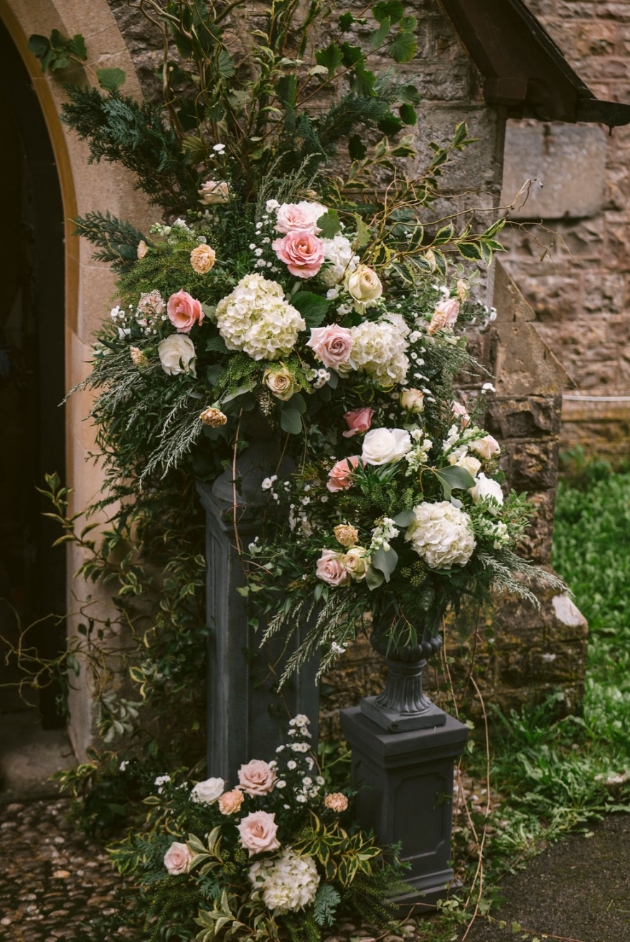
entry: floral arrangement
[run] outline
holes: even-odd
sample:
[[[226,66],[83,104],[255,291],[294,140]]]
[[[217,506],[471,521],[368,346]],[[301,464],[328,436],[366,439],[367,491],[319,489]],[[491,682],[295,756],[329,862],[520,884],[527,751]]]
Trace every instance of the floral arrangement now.
[[[211,778],[191,786],[178,775],[160,775],[155,779],[156,793],[145,800],[150,809],[145,832],[135,832],[111,849],[112,862],[123,873],[132,875],[139,888],[135,895],[135,907],[144,922],[142,939],[152,942],[167,924],[172,936],[184,940],[194,937],[202,942],[225,938],[314,942],[329,934],[343,912],[358,911],[377,924],[388,924],[393,913],[387,897],[405,889],[397,856],[378,847],[372,838],[358,830],[348,816],[349,799],[343,792],[329,792],[311,748],[308,717],[299,714],[289,722],[287,743],[278,747],[273,761],[253,760],[240,767],[237,786],[229,790],[222,778]]]

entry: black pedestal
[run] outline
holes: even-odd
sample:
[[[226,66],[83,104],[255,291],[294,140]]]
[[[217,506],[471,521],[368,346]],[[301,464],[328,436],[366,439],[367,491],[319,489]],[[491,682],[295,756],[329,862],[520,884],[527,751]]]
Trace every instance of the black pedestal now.
[[[464,750],[468,735],[467,727],[446,714],[446,724],[436,728],[394,733],[386,732],[365,716],[358,706],[341,712],[341,721],[344,734],[352,749],[353,781],[362,788],[357,797],[357,815],[362,828],[373,829],[382,844],[402,843],[402,858],[412,866],[404,877],[414,892],[397,900],[404,913],[414,906],[416,913],[433,909],[454,878],[450,865],[451,849],[453,778],[455,760]]]

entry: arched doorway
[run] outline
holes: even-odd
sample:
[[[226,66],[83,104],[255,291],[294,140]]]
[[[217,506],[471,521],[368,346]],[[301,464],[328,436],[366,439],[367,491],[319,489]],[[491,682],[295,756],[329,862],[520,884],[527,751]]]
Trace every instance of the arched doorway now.
[[[65,643],[65,624],[49,614],[63,615],[66,608],[66,567],[64,547],[51,548],[58,534],[54,525],[41,515],[49,508],[34,488],[44,486],[44,474],[56,471],[65,479],[65,433],[64,410],[60,405],[64,395],[64,218],[59,180],[47,127],[30,77],[4,24],[0,20],[0,125],[3,129],[3,142],[0,151],[0,204],[3,210],[0,231],[0,257],[3,276],[0,280],[0,595],[0,633],[10,642],[16,642],[18,618],[23,626],[39,623],[29,632],[28,641],[42,658],[54,656]],[[59,727],[64,721],[56,703],[59,690],[52,685],[27,699],[40,710],[43,728]],[[24,710],[26,705],[13,688],[0,688],[0,709],[6,726],[7,716]],[[19,680],[19,669],[14,659],[7,664],[0,661],[0,684]]]

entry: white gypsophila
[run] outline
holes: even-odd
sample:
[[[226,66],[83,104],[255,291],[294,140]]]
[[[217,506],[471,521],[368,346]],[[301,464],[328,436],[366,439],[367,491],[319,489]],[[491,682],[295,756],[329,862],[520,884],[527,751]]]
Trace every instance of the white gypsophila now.
[[[454,506],[448,501],[434,502],[423,502],[412,509],[416,518],[405,532],[405,539],[411,542],[415,550],[426,562],[429,567],[435,569],[449,569],[455,566],[464,566],[469,560],[475,548],[476,544],[469,515]]]
[[[405,354],[408,347],[405,337],[395,324],[385,320],[378,322],[366,321],[351,329],[353,343],[348,362],[352,369],[364,371],[381,385],[387,388],[402,382],[406,379],[409,362]]]
[[[499,513],[500,507],[504,502],[504,498],[501,486],[498,482],[488,477],[483,473],[479,473],[476,479],[475,486],[469,489],[472,498],[475,503],[483,500],[488,501],[488,506],[489,512],[495,515]]]
[[[279,858],[255,862],[249,870],[249,878],[254,888],[253,894],[258,892],[267,908],[279,915],[291,911],[298,911],[313,903],[320,883],[320,877],[314,859],[309,856],[299,857],[291,848],[287,848]]]
[[[217,801],[224,791],[225,787],[225,781],[220,778],[210,778],[202,782],[197,783],[193,788],[190,795],[190,800],[200,804],[212,804]]]
[[[417,470],[426,463],[428,455],[432,448],[432,443],[429,438],[425,438],[422,430],[417,428],[410,431],[410,435],[413,442],[412,448],[405,456],[408,466],[406,473],[408,475]]]
[[[319,274],[320,279],[327,287],[332,288],[341,282],[347,273],[355,271],[359,263],[359,257],[353,253],[352,244],[345,236],[338,234],[331,239],[323,239],[323,244],[325,260],[328,264],[324,265]]]
[[[244,351],[255,360],[267,359],[272,360],[289,353],[296,344],[299,331],[306,329],[306,324],[300,313],[285,300],[282,287],[276,282],[268,280],[258,274],[249,274],[241,279],[232,293],[220,301],[216,308],[217,325],[228,349]]]

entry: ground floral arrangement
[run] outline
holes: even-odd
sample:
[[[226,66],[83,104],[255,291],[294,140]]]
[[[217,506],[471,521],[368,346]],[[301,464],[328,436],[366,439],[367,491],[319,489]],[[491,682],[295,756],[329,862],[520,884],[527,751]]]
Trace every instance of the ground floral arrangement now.
[[[249,581],[242,589],[262,643],[275,632],[288,640],[297,623],[308,621],[312,629],[285,669],[287,674],[318,650],[324,671],[366,625],[375,625],[382,652],[423,644],[434,650],[444,614],[468,595],[481,600],[498,587],[530,596],[528,579],[551,579],[514,553],[530,514],[524,497],[507,492],[499,465],[500,445],[482,428],[487,399],[494,387],[467,350],[466,331],[487,328],[495,314],[479,299],[482,269],[492,262],[502,219],[476,230],[475,215],[438,216],[439,178],[472,142],[463,123],[450,141],[417,154],[412,133],[420,96],[403,69],[416,53],[416,19],[396,0],[339,16],[315,0],[306,7],[280,0],[246,21],[235,3],[141,0],[135,6],[162,38],[164,102],[139,102],[120,91],[125,75],[118,69],[97,69],[99,88],[69,83],[62,118],[89,145],[90,159],[118,162],[130,171],[156,208],[157,222],[146,232],[108,213],[92,212],[77,220],[77,230],[118,273],[117,304],[96,335],[91,374],[83,385],[95,392],[91,417],[106,478],[102,498],[86,513],[108,514],[105,529],[68,512],[68,492],[54,475],[49,480],[57,520],[86,557],[80,575],[113,586],[117,618],[100,619],[90,599],[81,602],[82,622],[56,666],[67,685],[82,662],[91,673],[100,709],[100,732],[111,748],[63,779],[82,801],[82,820],[95,830],[121,825],[143,790],[131,791],[122,767],[140,748],[155,771],[199,763],[206,647],[204,527],[195,486],[227,474],[232,483],[235,540]],[[262,888],[274,868],[312,872],[311,889],[328,896],[328,905],[350,906],[364,867],[379,859],[373,845],[352,881],[345,878],[337,842],[368,840],[340,830],[334,810],[313,794],[284,808],[277,784],[257,812],[277,815],[283,857],[262,858],[256,874],[260,925],[245,938],[276,938]],[[194,891],[221,902],[207,836],[218,826],[239,875],[238,905],[252,906],[247,852],[218,802],[208,807],[188,802],[180,814],[207,816],[189,828],[210,858],[194,868]],[[238,532],[239,460],[265,442],[279,444],[281,458],[260,486],[259,536],[244,546]],[[57,32],[30,40],[44,70],[91,69],[82,36],[65,39]],[[319,858],[329,852],[304,843],[304,828],[312,813],[314,833],[331,833],[334,879]],[[230,922],[211,916],[203,931],[239,935]],[[476,382],[467,402],[454,389],[462,379]],[[50,677],[50,663],[37,676]]]
[[[270,762],[255,759],[240,767],[237,786],[229,790],[222,778],[210,778],[191,787],[181,775],[162,774],[155,779],[155,793],[144,800],[149,807],[146,831],[132,832],[126,840],[110,848],[112,861],[121,873],[130,875],[135,881],[134,917],[144,942],[165,937],[210,942],[216,938],[318,941],[334,926],[340,913],[359,913],[371,923],[384,926],[391,923],[393,911],[388,899],[405,891],[404,872],[393,851],[386,852],[348,818],[348,798],[344,793],[327,792],[310,743],[309,718],[300,714],[289,722],[288,738]]]

